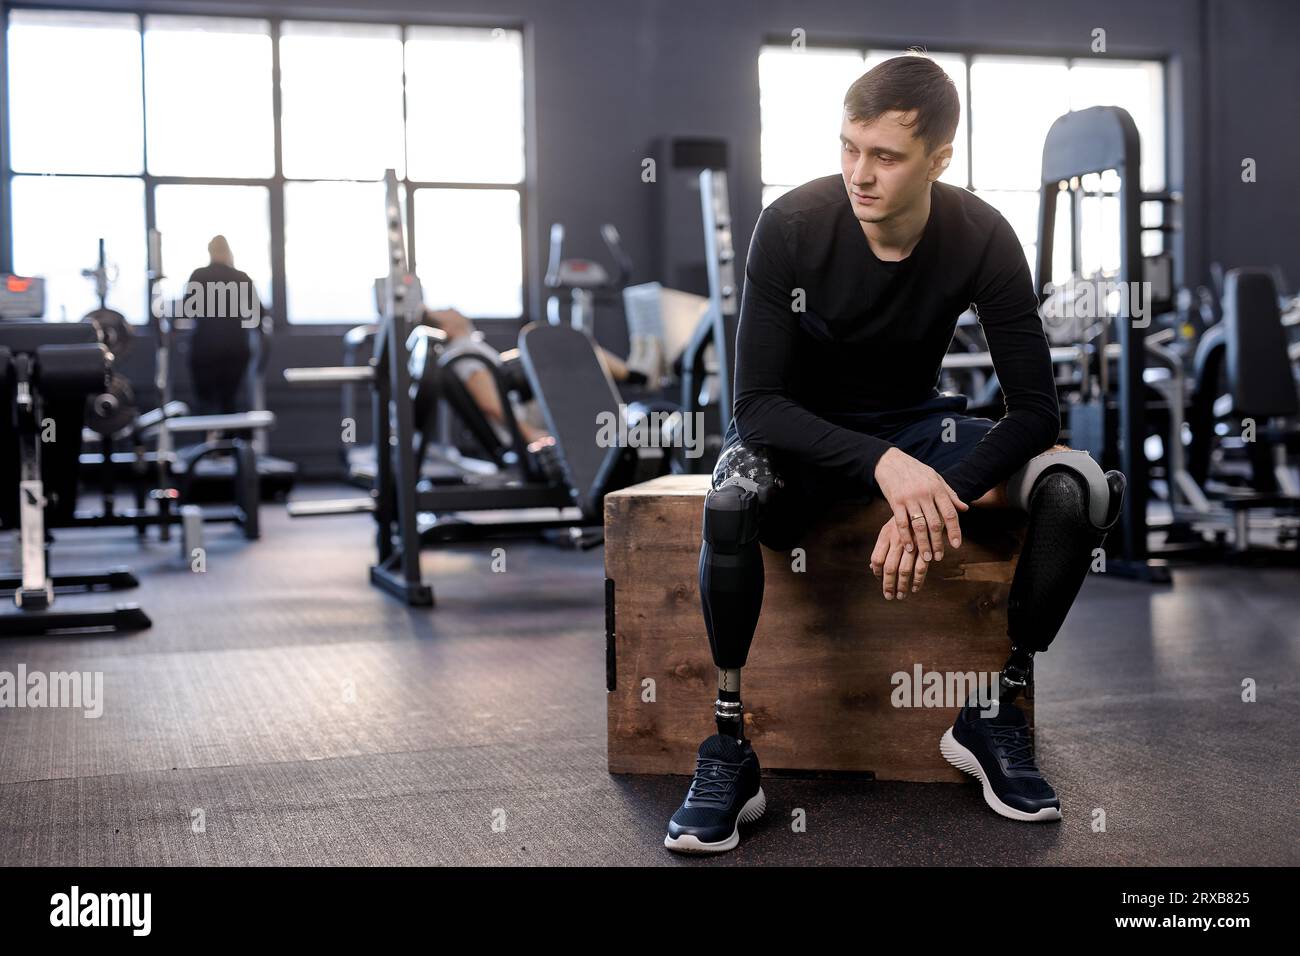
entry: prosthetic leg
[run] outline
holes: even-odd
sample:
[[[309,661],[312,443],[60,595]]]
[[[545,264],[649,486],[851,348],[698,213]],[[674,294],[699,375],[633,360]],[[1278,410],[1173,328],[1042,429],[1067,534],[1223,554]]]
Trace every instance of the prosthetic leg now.
[[[973,702],[964,706],[940,743],[940,752],[954,766],[980,780],[984,802],[1000,816],[1020,821],[1039,822],[1061,820],[1060,799],[1036,766],[1027,718],[1014,702],[1030,681],[1034,653],[1047,649],[1058,632],[1089,571],[1094,551],[1117,520],[1125,486],[1125,476],[1115,471],[1104,474],[1094,460],[1082,451],[1059,451],[1038,455],[1008,481],[1008,500],[1029,513],[1028,529],[1011,587],[1008,610],[1008,632],[1012,651],[1001,672],[998,708],[982,711]]]
[[[720,678],[715,710],[718,732],[700,744],[695,773],[685,801],[669,821],[665,847],[682,853],[718,853],[734,848],[739,843],[739,826],[757,820],[765,811],[766,799],[760,784],[760,762],[744,735],[740,680],[762,607],[764,577],[760,538],[760,520],[773,492],[783,484],[773,472],[766,453],[739,443],[724,450],[713,473],[712,489],[706,496],[699,573],[701,598],[710,647]]]
[[[713,473],[713,488],[706,496],[699,570],[699,583],[706,629],[719,678],[715,715],[719,733],[743,741],[743,707],[740,696],[742,672],[761,611],[764,587],[764,572],[759,540],[760,513],[781,484],[764,451],[741,444],[731,446],[720,458]]]
[[[1089,571],[1095,553],[1118,518],[1127,479],[1116,470],[1103,474],[1100,467],[1086,452],[1070,450],[1039,454],[1009,480],[1007,488],[1008,501],[1029,513],[1028,529],[1011,587],[1008,608],[1008,632],[1012,651],[1000,677],[1000,702],[1012,703],[1029,682],[1034,654],[1047,649],[1058,632]]]

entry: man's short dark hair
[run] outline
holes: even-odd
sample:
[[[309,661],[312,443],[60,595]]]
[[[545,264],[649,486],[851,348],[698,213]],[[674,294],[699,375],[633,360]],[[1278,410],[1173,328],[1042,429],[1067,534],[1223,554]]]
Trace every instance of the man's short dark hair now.
[[[960,103],[955,85],[945,71],[929,57],[914,52],[884,61],[856,80],[845,93],[844,108],[850,120],[856,123],[869,123],[888,111],[916,112],[912,134],[924,143],[928,152],[953,141],[960,113]]]

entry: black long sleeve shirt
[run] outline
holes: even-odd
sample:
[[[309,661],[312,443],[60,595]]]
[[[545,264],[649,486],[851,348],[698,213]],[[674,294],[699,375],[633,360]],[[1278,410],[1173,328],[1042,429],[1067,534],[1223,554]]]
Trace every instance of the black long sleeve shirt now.
[[[198,305],[194,335],[196,341],[201,343],[201,351],[211,352],[245,354],[249,352],[249,327],[256,327],[256,334],[261,335],[260,325],[250,326],[245,324],[266,314],[267,310],[259,299],[254,306],[248,301],[258,296],[255,285],[249,276],[241,270],[219,263],[211,263],[193,270],[187,282],[185,292],[186,297],[195,296]],[[256,315],[242,315],[241,310],[246,303],[257,309]],[[204,311],[209,303],[216,305],[217,314],[210,316]],[[220,294],[206,292],[210,287],[222,290]]]
[[[1060,431],[1060,419],[1052,366],[1028,267],[1019,239],[999,211],[967,190],[933,182],[930,217],[919,242],[907,258],[894,263],[877,259],[855,215],[841,177],[834,175],[812,181],[781,196],[763,211],[756,226],[747,259],[737,344],[736,426],[742,440],[776,449],[874,490],[874,469],[891,443],[855,427],[863,414],[905,409],[936,395],[942,362],[961,314],[973,304],[984,330],[1008,411],[964,459],[941,475],[965,502],[971,503],[1054,443]]]

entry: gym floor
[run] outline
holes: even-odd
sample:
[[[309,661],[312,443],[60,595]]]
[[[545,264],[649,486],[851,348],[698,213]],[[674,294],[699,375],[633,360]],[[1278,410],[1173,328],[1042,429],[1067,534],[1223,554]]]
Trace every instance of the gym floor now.
[[[1296,865],[1300,860],[1295,798],[1300,752],[1300,597],[1293,571],[1199,566],[1177,571],[1174,589],[1092,578],[1036,674],[1039,765],[1062,796],[1063,822],[1029,826],[1002,819],[986,808],[975,786],[766,775],[769,812],[734,852],[704,861],[672,855],[661,846],[664,824],[684,794],[687,777],[618,777],[606,773],[602,551],[582,553],[529,544],[509,544],[507,574],[481,574],[487,547],[425,552],[423,565],[440,601],[435,611],[409,610],[368,585],[363,570],[372,545],[368,516],[291,521],[279,506],[267,506],[264,539],[251,546],[235,533],[210,527],[208,571],[194,575],[180,562],[176,545],[122,546],[130,532],[66,532],[60,535],[59,566],[131,563],[143,584],[121,598],[140,602],[155,620],[152,630],[126,636],[70,636],[0,642],[0,669],[102,671],[104,715],[88,720],[75,710],[8,710],[0,739],[0,861],[6,864],[82,865],[601,864],[627,865],[870,864]],[[60,597],[64,607],[106,603],[103,595]],[[807,832],[793,834],[788,822],[795,807],[807,811]],[[700,700],[700,736],[711,732],[710,701]],[[1256,680],[1258,703],[1242,704],[1241,683]],[[1105,832],[1093,832],[1095,809],[1105,810]]]

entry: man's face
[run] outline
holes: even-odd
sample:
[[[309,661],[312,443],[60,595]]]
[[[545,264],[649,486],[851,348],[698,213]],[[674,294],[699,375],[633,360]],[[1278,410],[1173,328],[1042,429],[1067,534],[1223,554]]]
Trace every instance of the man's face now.
[[[913,137],[912,129],[905,125],[914,121],[916,112],[890,111],[867,123],[854,123],[845,114],[841,129],[841,158],[842,174],[855,216],[862,222],[885,222],[913,208],[921,202],[932,181],[940,176],[951,158],[952,146],[948,144],[928,153],[923,142]]]

